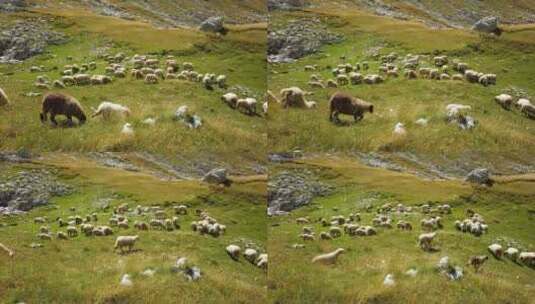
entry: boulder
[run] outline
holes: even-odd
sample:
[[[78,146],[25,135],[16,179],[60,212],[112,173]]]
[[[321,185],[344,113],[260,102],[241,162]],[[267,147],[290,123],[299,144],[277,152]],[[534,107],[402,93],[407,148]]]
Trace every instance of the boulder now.
[[[200,30],[207,32],[218,33],[225,34],[226,30],[223,24],[223,17],[219,16],[215,16],[209,18],[202,22],[200,26]]]
[[[500,31],[498,25],[498,21],[499,23],[498,17],[494,16],[489,16],[481,19],[474,24],[472,28],[473,30],[486,33],[494,33],[498,34]]]
[[[484,168],[478,168],[473,170],[466,176],[465,180],[468,182],[480,185],[485,185],[490,186],[494,183],[490,177],[490,173],[488,169]]]
[[[202,179],[202,181],[207,183],[214,184],[222,184],[228,186],[229,186],[231,182],[230,181],[227,176],[227,169],[221,168],[217,168],[208,172]]]

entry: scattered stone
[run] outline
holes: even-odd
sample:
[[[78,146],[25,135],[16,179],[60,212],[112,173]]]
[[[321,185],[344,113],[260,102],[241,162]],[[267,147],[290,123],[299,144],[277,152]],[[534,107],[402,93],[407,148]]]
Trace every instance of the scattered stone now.
[[[289,10],[301,8],[305,6],[305,0],[267,0],[268,10],[272,11],[275,10]]]
[[[156,272],[155,270],[149,268],[141,272],[141,274],[148,277],[153,277]]]
[[[42,248],[43,246],[42,244],[38,243],[32,243],[28,246],[31,248]]]
[[[383,285],[388,286],[394,286],[395,284],[394,278],[393,274],[387,274],[383,282]]]
[[[404,273],[407,275],[411,277],[416,277],[416,276],[418,273],[419,272],[415,269],[413,268],[408,270]]]
[[[129,274],[124,274],[121,279],[120,284],[122,286],[129,287],[133,286],[133,282],[132,282]]]

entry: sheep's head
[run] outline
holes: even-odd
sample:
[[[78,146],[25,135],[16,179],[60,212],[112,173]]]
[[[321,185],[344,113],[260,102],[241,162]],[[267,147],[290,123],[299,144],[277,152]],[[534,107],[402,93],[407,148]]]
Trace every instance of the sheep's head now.
[[[338,248],[336,251],[337,256],[339,254],[341,254],[345,252],[345,249],[342,248]]]
[[[374,105],[369,105],[368,111],[371,113],[373,113],[374,109]]]

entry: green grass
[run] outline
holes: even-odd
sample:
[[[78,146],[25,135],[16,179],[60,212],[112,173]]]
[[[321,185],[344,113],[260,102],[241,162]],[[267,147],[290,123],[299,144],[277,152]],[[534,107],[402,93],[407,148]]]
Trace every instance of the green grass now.
[[[266,236],[265,231],[257,228],[266,226],[264,206],[265,191],[257,191],[256,182],[237,184],[228,189],[210,188],[197,182],[166,182],[147,175],[100,167],[82,158],[75,161],[67,160],[9,167],[2,165],[2,170],[14,172],[22,169],[48,167],[60,168],[61,180],[75,186],[76,192],[69,196],[54,198],[49,206],[35,209],[23,216],[0,219],[9,226],[1,227],[2,242],[16,252],[14,259],[0,259],[0,303],[13,303],[21,301],[32,303],[154,303],[208,303],[219,302],[250,303],[252,298],[262,302],[266,301],[265,285],[266,273],[243,260],[235,262],[226,255],[225,247],[230,243],[248,240],[265,249]],[[165,201],[175,201],[192,205],[189,214],[181,217],[182,229],[171,232],[156,231],[140,232],[132,228],[115,232],[115,236],[140,234],[140,242],[136,245],[141,251],[122,256],[113,252],[114,237],[91,237],[79,236],[70,240],[39,241],[36,237],[40,225],[33,223],[33,217],[46,216],[53,221],[48,224],[54,233],[60,229],[54,219],[59,216],[64,218],[74,214],[86,215],[96,210],[99,214],[99,224],[106,224],[112,210],[98,210],[96,203],[99,199],[112,197],[111,208],[122,203],[128,203],[131,207],[155,205],[165,206]],[[202,236],[189,229],[189,223],[196,218],[193,211],[197,208],[204,209],[219,221],[227,225],[227,234],[218,238]],[[203,276],[199,282],[187,283],[181,275],[171,273],[170,268],[180,256],[186,256],[194,264],[200,266]],[[120,287],[119,282],[123,273],[129,273],[134,283],[134,288]],[[153,278],[144,277],[139,273],[148,268],[157,270]],[[32,249],[27,246],[33,242],[43,243],[44,248]],[[151,215],[140,218],[131,216],[129,222],[140,219],[148,221]],[[75,213],[69,211],[69,207],[76,207]],[[170,216],[173,210],[168,207],[166,211]]]
[[[473,269],[465,266],[470,256],[488,254],[485,248],[498,237],[516,240],[528,250],[533,250],[534,238],[532,231],[535,227],[530,213],[535,199],[533,188],[527,193],[517,191],[515,187],[475,190],[458,182],[423,182],[414,177],[379,169],[367,169],[351,164],[350,160],[335,158],[316,158],[295,164],[277,165],[272,171],[305,168],[318,172],[321,181],[337,186],[337,191],[331,196],[315,199],[312,204],[294,211],[288,216],[270,218],[268,246],[272,263],[268,272],[269,298],[272,303],[496,303],[504,302],[517,303],[531,303],[533,269],[516,264],[508,260],[498,261],[491,257],[480,273],[474,273]],[[419,224],[422,214],[416,213],[408,216],[392,215],[395,224],[400,218],[411,222],[414,228],[410,233],[396,230],[378,229],[378,236],[350,238],[346,235],[332,241],[303,242],[299,237],[303,225],[296,225],[295,218],[306,216],[315,222],[305,226],[313,227],[316,234],[328,230],[315,221],[319,217],[329,218],[334,215],[361,212],[362,218],[361,225],[370,225],[375,212],[365,212],[367,206],[373,206],[372,210],[386,203],[416,206],[428,202],[433,204],[448,203],[453,207],[453,213],[444,217],[444,229],[439,231],[436,240],[440,252],[426,253],[417,247],[416,240],[421,231]],[[455,230],[452,223],[458,219],[464,219],[467,207],[473,209],[483,215],[489,225],[489,233],[478,238]],[[458,282],[449,281],[434,269],[441,257],[448,255],[454,264],[463,266],[465,276]],[[332,251],[340,247],[346,250],[334,266],[311,264],[310,260],[318,254]],[[394,274],[396,286],[389,288],[381,284],[388,273]],[[419,271],[416,277],[412,278],[404,274],[409,268],[415,268]],[[291,248],[294,243],[304,243],[306,247],[302,249]]]
[[[129,55],[150,53],[156,55],[164,61],[167,54],[174,54],[179,62],[191,61],[200,73],[210,72],[227,75],[230,86],[238,85],[247,88],[260,100],[265,89],[265,38],[259,39],[265,31],[265,26],[234,26],[227,36],[220,38],[185,29],[157,29],[143,23],[93,15],[84,11],[59,12],[49,9],[27,14],[34,16],[45,14],[53,15],[55,27],[72,36],[68,44],[48,48],[47,53],[28,60],[21,65],[0,67],[0,84],[14,104],[10,109],[0,109],[0,133],[2,150],[14,150],[22,148],[38,152],[55,151],[146,151],[172,158],[177,155],[195,159],[211,159],[222,162],[234,162],[244,168],[263,159],[267,144],[265,122],[262,118],[243,115],[223,104],[219,97],[227,91],[219,89],[211,92],[204,89],[201,84],[175,80],[162,81],[157,85],[146,85],[141,81],[127,79],[117,79],[110,85],[101,86],[71,87],[60,91],[74,96],[81,102],[88,114],[101,102],[107,100],[128,106],[134,114],[127,120],[135,126],[136,134],[132,139],[119,136],[124,120],[105,122],[100,119],[91,119],[81,128],[54,128],[40,123],[38,118],[41,97],[24,97],[23,93],[40,91],[33,86],[37,75],[46,75],[52,80],[60,78],[59,72],[65,64],[81,63],[97,60],[98,68],[94,74],[104,74],[105,62],[96,58],[95,50],[100,47],[108,47],[111,54],[122,51]],[[193,131],[172,120],[172,116],[177,108],[184,104],[203,118],[203,128]],[[51,71],[43,73],[29,73],[29,67],[33,65],[43,65]],[[148,117],[156,117],[158,121],[155,127],[146,127],[140,122]],[[67,56],[74,56],[72,61],[67,61]]]
[[[313,110],[283,109],[275,104],[270,109],[271,117],[268,124],[271,151],[283,151],[298,148],[308,152],[322,152],[349,153],[356,151],[411,152],[428,157],[439,163],[445,158],[453,159],[473,154],[480,160],[494,162],[499,168],[501,155],[512,161],[532,163],[535,144],[535,124],[517,111],[506,112],[495,104],[493,97],[512,85],[521,88],[533,97],[535,91],[533,75],[535,40],[531,39],[534,30],[529,26],[508,28],[500,38],[479,37],[461,30],[432,30],[419,23],[369,15],[357,10],[339,10],[326,5],[303,12],[281,13],[273,14],[274,24],[281,24],[293,18],[316,16],[333,31],[343,33],[346,38],[343,43],[323,47],[319,53],[301,59],[292,64],[274,64],[270,66],[268,77],[269,89],[276,94],[283,88],[297,86],[313,93],[308,99],[318,102],[318,108]],[[329,68],[341,64],[340,56],[345,55],[349,64],[369,60],[371,67],[368,73],[376,73],[379,63],[367,55],[366,50],[378,46],[382,47],[381,54],[387,54],[395,50],[401,57],[407,54],[427,54],[432,58],[435,53],[447,54],[452,59],[456,58],[467,63],[477,70],[498,74],[497,86],[485,87],[464,82],[398,79],[388,79],[384,84],[347,86],[336,89],[313,89],[307,86],[311,72],[304,72],[304,65],[317,64],[321,69],[315,72],[325,80],[333,77]],[[374,113],[366,115],[363,121],[347,126],[336,126],[328,121],[328,98],[336,91],[344,91],[375,104]],[[479,121],[475,130],[467,132],[445,122],[445,106],[451,103],[470,104],[474,110],[470,113]],[[403,139],[393,138],[392,131],[396,122],[404,122],[409,134]],[[429,118],[429,126],[424,129],[413,123],[422,117]],[[423,66],[431,66],[428,60]]]

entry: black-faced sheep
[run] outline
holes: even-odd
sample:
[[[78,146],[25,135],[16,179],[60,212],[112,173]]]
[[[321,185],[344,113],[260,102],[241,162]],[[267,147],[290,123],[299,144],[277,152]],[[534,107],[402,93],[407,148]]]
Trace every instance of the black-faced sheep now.
[[[81,105],[74,97],[66,95],[59,93],[51,93],[44,96],[42,103],[42,111],[40,115],[40,118],[43,123],[48,120],[48,114],[50,114],[50,120],[57,126],[57,122],[55,119],[56,115],[65,115],[68,119],[69,123],[72,123],[72,117],[77,117],[79,124],[83,124],[86,120],[86,116]]]
[[[364,116],[365,112],[373,113],[374,107],[373,105],[360,99],[356,98],[344,93],[336,92],[331,97],[329,101],[330,107],[329,120],[332,121],[334,120],[339,121],[338,115],[341,114],[352,115],[355,121],[361,120]]]

